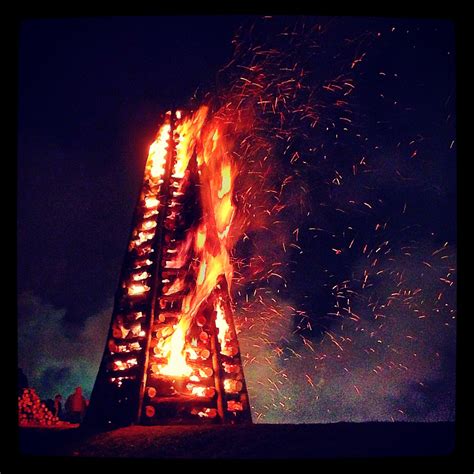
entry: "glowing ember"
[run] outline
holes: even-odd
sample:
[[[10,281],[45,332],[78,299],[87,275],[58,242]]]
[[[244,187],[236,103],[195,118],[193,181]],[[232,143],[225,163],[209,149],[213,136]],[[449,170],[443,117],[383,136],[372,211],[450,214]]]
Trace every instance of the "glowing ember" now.
[[[163,175],[165,170],[166,158],[171,127],[169,124],[164,124],[159,132],[157,140],[150,146],[147,167],[149,170],[152,178],[158,178]]]
[[[144,230],[150,230],[156,227],[157,225],[158,224],[154,221],[150,221],[152,220],[148,221],[144,221],[141,227]]]
[[[139,295],[141,295],[149,291],[150,289],[151,288],[146,285],[142,284],[133,284],[128,287],[128,294],[132,296]]]
[[[147,209],[155,208],[159,205],[160,201],[154,197],[146,197],[145,200],[145,207],[149,208]]]
[[[152,265],[153,262],[149,259],[144,259],[146,260],[140,260],[135,263],[134,268],[137,269],[148,266]]]
[[[224,388],[226,392],[233,393],[239,393],[242,388],[242,384],[240,381],[236,380],[229,379],[225,379],[224,382]]]
[[[192,369],[187,364],[184,352],[185,336],[183,328],[178,325],[175,329],[173,335],[166,341],[164,348],[164,352],[168,357],[168,364],[161,369],[160,373],[164,375],[175,376],[188,376],[192,373]]]
[[[144,219],[148,219],[152,217],[157,215],[158,214],[158,210],[152,206],[151,207],[151,208],[144,213]],[[158,206],[159,202],[159,200],[157,204]]]
[[[176,293],[180,291],[185,288],[185,283],[184,279],[177,278],[173,284],[171,286],[163,288],[163,294],[167,295],[171,295]]]
[[[115,360],[114,363],[113,370],[117,371],[121,371],[126,370],[138,364],[138,363],[137,359],[133,358],[134,359],[125,360],[127,361]]]
[[[138,281],[143,280],[149,277],[150,275],[147,271],[143,272],[132,275],[132,279],[135,281]]]
[[[222,302],[220,300],[215,308],[216,312],[216,326],[218,329],[218,340],[221,347],[222,352],[225,353],[226,349],[226,337],[229,331],[229,326],[225,318],[224,310],[222,306]]]

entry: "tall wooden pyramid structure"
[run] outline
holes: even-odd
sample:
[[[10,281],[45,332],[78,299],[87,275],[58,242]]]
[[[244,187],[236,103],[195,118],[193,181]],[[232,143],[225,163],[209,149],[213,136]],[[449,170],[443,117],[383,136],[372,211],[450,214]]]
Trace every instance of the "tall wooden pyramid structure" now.
[[[116,294],[113,312],[105,349],[84,424],[93,427],[113,427],[134,424],[153,425],[162,424],[229,423],[251,422],[251,415],[229,291],[233,271],[229,256],[229,230],[234,216],[233,183],[236,173],[225,147],[219,128],[208,123],[206,106],[185,117],[181,112],[168,112],[149,153],[142,186],[134,214],[132,228]]]

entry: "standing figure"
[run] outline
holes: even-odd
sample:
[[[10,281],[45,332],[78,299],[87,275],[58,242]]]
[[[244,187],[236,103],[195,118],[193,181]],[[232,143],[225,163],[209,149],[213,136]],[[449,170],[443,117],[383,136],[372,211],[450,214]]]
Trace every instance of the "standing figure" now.
[[[82,387],[76,387],[75,392],[68,397],[65,407],[68,414],[68,418],[71,423],[81,423],[85,414],[87,406],[87,402],[82,393]]]
[[[56,394],[54,400],[54,408],[53,413],[57,418],[62,419],[62,397],[60,394]]]

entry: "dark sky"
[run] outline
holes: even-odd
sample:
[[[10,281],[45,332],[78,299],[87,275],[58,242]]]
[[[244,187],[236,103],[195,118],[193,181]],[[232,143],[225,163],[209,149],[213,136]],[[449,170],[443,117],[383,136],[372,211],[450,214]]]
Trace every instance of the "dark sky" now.
[[[237,28],[250,19],[238,16],[176,17],[94,18],[22,21],[19,40],[18,155],[18,281],[20,360],[27,374],[45,391],[68,390],[80,383],[89,391],[102,352],[114,294],[149,144],[153,141],[162,113],[169,108],[186,104],[197,88],[212,91],[218,70],[232,58],[232,37]],[[428,255],[448,241],[454,246],[456,238],[455,205],[455,55],[453,25],[446,20],[338,18],[330,34],[345,38],[355,38],[367,31],[384,33],[361,65],[354,99],[358,132],[368,138],[365,150],[376,172],[337,188],[318,186],[319,172],[310,175],[313,185],[310,199],[316,210],[322,201],[339,208],[354,194],[375,200],[383,196],[383,205],[373,211],[373,223],[386,217],[396,223],[392,237],[402,248],[404,228],[414,224],[425,233],[416,236]],[[333,304],[328,287],[321,284],[329,272],[317,274],[320,263],[338,280],[353,278],[361,262],[354,254],[341,263],[331,249],[336,243],[323,233],[315,241],[312,234],[300,233],[310,254],[295,258],[299,267],[313,263],[294,277],[296,305],[329,313]],[[429,398],[425,405],[433,406],[432,396],[394,388],[383,400],[399,397],[402,406],[419,406],[412,399]],[[339,412],[338,419],[390,418],[382,402],[378,408],[355,416],[353,406]],[[340,234],[347,223],[321,209],[315,222]],[[454,375],[438,375],[431,377],[436,400],[453,385]],[[337,156],[335,163],[351,153],[352,141],[339,138],[336,147],[329,140],[325,149]],[[443,336],[440,347],[446,349],[445,370],[454,372],[454,338]],[[327,420],[323,415],[297,409],[293,421]],[[40,344],[44,357],[35,365],[27,355],[30,344]],[[366,218],[355,212],[351,221],[363,240]],[[452,417],[452,406],[442,405],[433,417],[439,419]],[[327,41],[326,58],[336,57],[338,50]],[[323,408],[331,407],[331,397],[339,396],[333,386]],[[400,211],[406,201],[410,203],[409,212],[401,218]],[[417,371],[418,381],[429,364],[421,364]],[[320,66],[337,70],[337,61]],[[412,420],[426,416],[415,409]],[[292,360],[287,370],[299,371]],[[333,378],[342,384],[339,372]],[[75,357],[83,364],[74,366]],[[398,383],[409,385],[412,379]],[[282,421],[275,414],[271,420]]]
[[[54,304],[67,307],[67,319],[73,322],[82,322],[103,303],[104,296],[113,294],[119,268],[148,146],[154,137],[161,113],[174,104],[185,103],[197,88],[213,82],[217,69],[230,59],[232,34],[238,21],[235,17],[234,18],[119,18],[25,21],[21,27],[20,46],[18,198],[19,234],[19,290],[34,290]]]

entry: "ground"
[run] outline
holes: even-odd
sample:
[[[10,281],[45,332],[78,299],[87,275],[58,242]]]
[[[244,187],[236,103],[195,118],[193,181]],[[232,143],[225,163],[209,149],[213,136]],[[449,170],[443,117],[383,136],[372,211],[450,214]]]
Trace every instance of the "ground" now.
[[[95,434],[86,434],[78,428],[20,428],[20,451],[23,456],[53,456],[111,458],[177,458],[186,459],[287,458],[348,458],[391,456],[434,456],[450,454],[454,448],[454,423],[338,423],[319,425],[282,425],[259,424],[243,426],[132,426]]]

